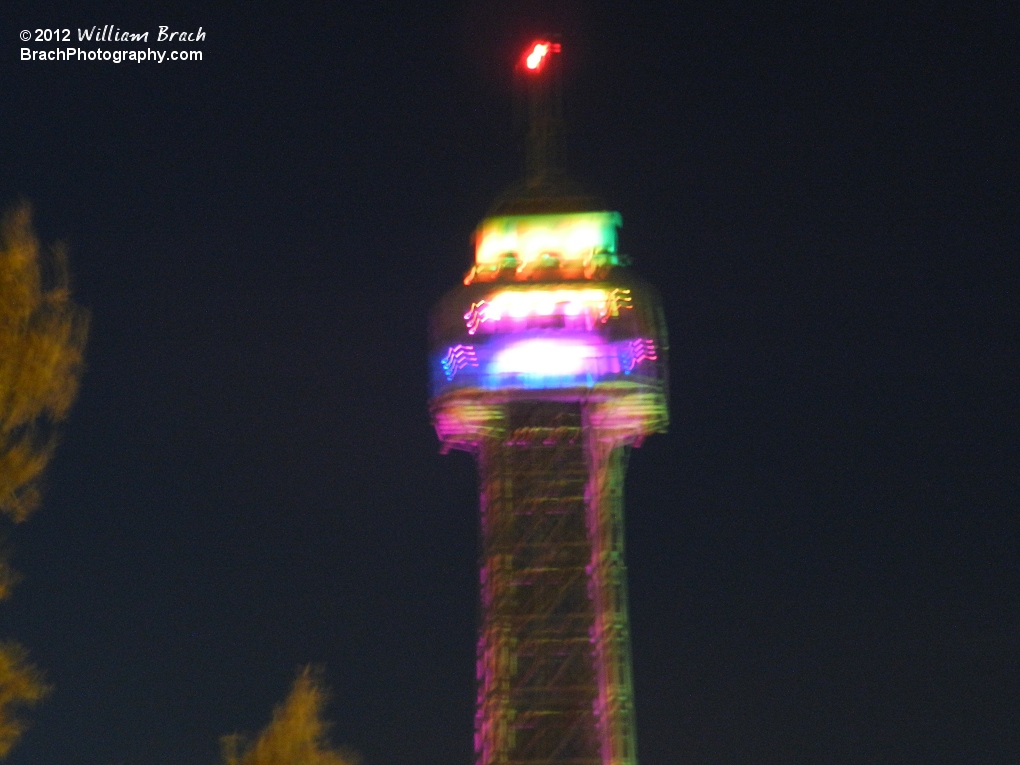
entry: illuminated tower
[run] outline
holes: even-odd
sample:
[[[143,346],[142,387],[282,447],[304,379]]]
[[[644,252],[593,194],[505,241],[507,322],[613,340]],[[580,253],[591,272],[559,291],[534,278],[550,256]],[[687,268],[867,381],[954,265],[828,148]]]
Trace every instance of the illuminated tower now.
[[[521,66],[533,75],[529,85],[530,130],[526,181],[498,203],[475,231],[475,262],[462,284],[446,295],[433,312],[431,331],[432,415],[444,451],[461,448],[477,456],[480,476],[481,542],[481,614],[477,658],[478,695],[475,728],[476,765],[635,765],[636,754],[623,537],[623,479],[629,449],[666,427],[666,333],[659,301],[652,288],[631,275],[616,248],[620,214],[605,210],[570,186],[555,165],[560,106],[550,58],[559,45],[539,42],[526,53]]]

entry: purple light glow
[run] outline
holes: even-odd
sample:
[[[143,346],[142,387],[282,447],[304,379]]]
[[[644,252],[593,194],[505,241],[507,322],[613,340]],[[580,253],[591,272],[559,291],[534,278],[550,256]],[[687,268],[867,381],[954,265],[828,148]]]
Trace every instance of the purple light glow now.
[[[641,338],[630,341],[625,349],[623,362],[628,374],[634,369],[636,365],[644,361],[656,361],[658,358],[654,341],[650,339],[639,339]]]
[[[487,369],[488,374],[501,376],[514,375],[533,377],[573,377],[590,374],[620,373],[619,359],[614,349],[601,343],[582,340],[550,339],[530,339],[511,344],[497,353]]]
[[[494,336],[476,345],[457,344],[448,347],[446,353],[436,361],[442,373],[437,391],[456,380],[459,387],[477,388],[491,391],[533,389],[553,390],[593,386],[614,379],[618,380],[641,371],[660,360],[655,341],[647,338],[638,338],[611,342],[591,333],[539,330],[520,336]],[[437,424],[442,431],[459,432],[460,425],[444,420],[453,413],[437,416]]]
[[[548,321],[548,317],[562,317],[562,328],[577,330],[591,330],[596,323],[604,323],[610,318],[618,316],[621,310],[631,308],[631,295],[629,289],[615,289],[609,290],[589,288],[585,289],[525,290],[509,290],[495,293],[473,304],[464,317],[469,334],[475,334],[479,331],[502,332],[513,332],[528,328],[538,322]]]

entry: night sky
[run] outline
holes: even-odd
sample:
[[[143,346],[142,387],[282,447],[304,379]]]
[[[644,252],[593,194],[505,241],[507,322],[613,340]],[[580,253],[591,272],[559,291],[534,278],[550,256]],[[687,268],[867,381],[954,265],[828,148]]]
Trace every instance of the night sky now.
[[[367,765],[469,765],[472,756],[478,485],[469,455],[440,456],[427,411],[426,329],[429,307],[468,270],[471,232],[496,196],[522,174],[522,150],[511,63],[533,31],[562,34],[569,171],[623,215],[622,248],[662,294],[671,338],[671,430],[633,453],[627,479],[627,529],[639,750],[642,765],[1014,764],[1020,761],[1020,469],[1017,446],[1017,30],[1012,3],[612,3],[437,2],[393,3],[4,2],[0,16],[0,207],[29,199],[42,240],[68,242],[78,301],[92,312],[87,372],[47,480],[44,508],[5,540],[24,580],[0,610],[0,637],[23,642],[55,688],[9,761],[13,765],[213,765],[220,734],[261,729],[303,663],[324,665],[335,740],[361,751]],[[206,32],[201,63],[20,62],[21,29],[104,26],[155,34],[158,28]]]

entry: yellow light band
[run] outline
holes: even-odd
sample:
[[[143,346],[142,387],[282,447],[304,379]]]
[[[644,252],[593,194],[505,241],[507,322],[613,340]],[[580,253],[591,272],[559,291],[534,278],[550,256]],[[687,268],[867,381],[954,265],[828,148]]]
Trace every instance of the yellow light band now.
[[[495,269],[511,264],[520,271],[548,265],[563,268],[586,268],[595,256],[615,256],[617,244],[617,228],[622,225],[621,215],[615,212],[584,212],[578,213],[492,217],[483,220],[476,233],[476,249],[475,264],[478,269]]]

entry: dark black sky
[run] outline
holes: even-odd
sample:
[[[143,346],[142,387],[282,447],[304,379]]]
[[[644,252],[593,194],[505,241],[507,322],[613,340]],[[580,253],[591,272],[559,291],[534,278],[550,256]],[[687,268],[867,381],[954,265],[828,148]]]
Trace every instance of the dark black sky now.
[[[219,734],[262,727],[301,663],[325,664],[336,738],[363,752],[367,765],[467,765],[471,760],[475,618],[476,485],[470,457],[440,457],[427,415],[425,336],[429,306],[467,270],[470,233],[492,199],[519,174],[509,62],[531,29],[563,33],[571,171],[623,213],[625,250],[663,295],[672,339],[672,429],[634,453],[628,476],[628,547],[641,762],[648,765],[1020,763],[1020,466],[1017,451],[1017,28],[1010,3],[635,3],[5,2],[0,12],[0,206],[30,199],[43,240],[69,242],[79,301],[93,312],[88,371],[49,479],[44,510],[8,537],[24,582],[0,611],[1,636],[24,642],[56,688],[10,763],[198,765],[215,761]],[[23,63],[20,29],[106,25],[133,30],[205,29],[204,61],[186,64]]]

